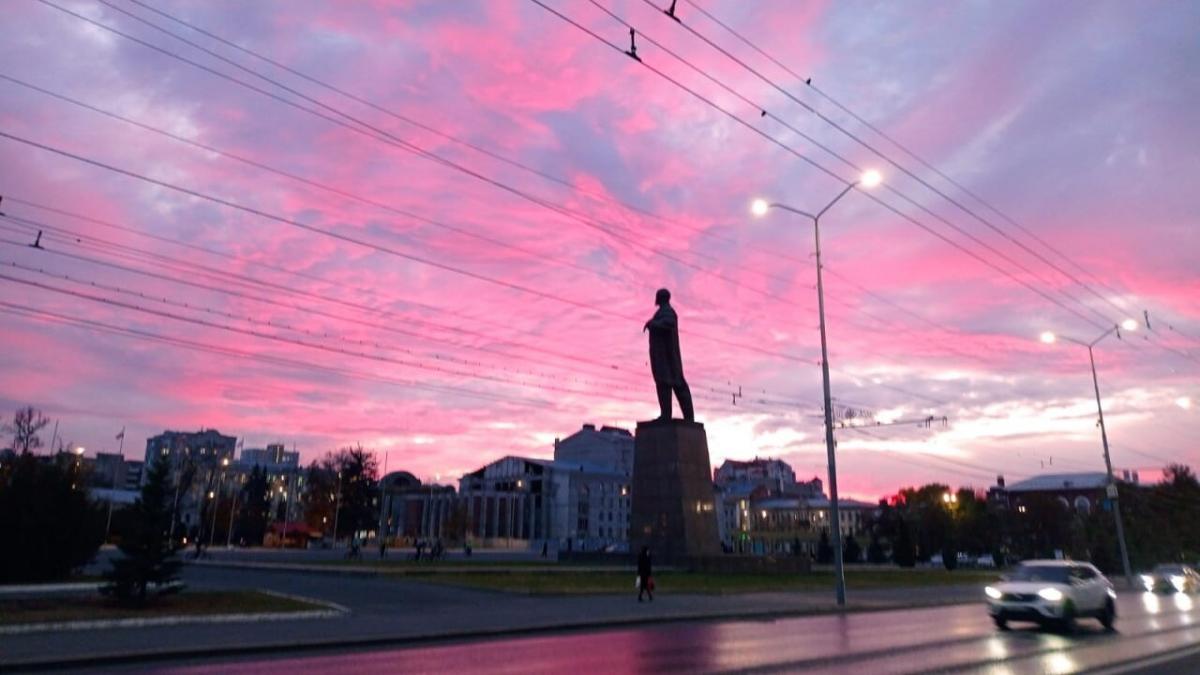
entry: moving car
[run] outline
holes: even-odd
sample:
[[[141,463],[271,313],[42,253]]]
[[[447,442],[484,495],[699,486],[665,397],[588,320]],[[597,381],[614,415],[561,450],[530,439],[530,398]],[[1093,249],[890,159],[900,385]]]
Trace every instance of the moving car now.
[[[1192,568],[1186,565],[1178,564],[1163,564],[1155,567],[1151,573],[1141,575],[1141,580],[1147,591],[1154,592],[1173,592],[1192,593],[1200,591],[1200,575]]]
[[[1020,564],[998,582],[985,588],[989,613],[998,628],[1006,630],[1008,621],[1032,621],[1044,626],[1055,626],[1068,631],[1073,629],[1076,618],[1095,617],[1107,629],[1111,629],[1116,619],[1116,594],[1109,580],[1092,565],[1085,562],[1054,560],[1031,560]]]

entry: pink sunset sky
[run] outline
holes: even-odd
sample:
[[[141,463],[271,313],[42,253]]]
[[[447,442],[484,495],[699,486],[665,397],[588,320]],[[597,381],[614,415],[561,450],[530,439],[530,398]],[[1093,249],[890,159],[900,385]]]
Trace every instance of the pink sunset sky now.
[[[816,211],[867,167],[882,172],[882,187],[850,193],[821,220],[832,387],[840,405],[874,410],[880,422],[937,417],[931,429],[908,423],[837,432],[842,492],[867,499],[933,480],[978,487],[1044,472],[1104,470],[1086,349],[1037,339],[1046,330],[1088,341],[1128,317],[1140,328],[1098,343],[1095,354],[1115,467],[1151,473],[1169,461],[1200,465],[1200,259],[1199,4],[1161,2],[789,3],[680,0],[677,23],[643,0],[365,3],[11,0],[0,64],[0,400],[4,413],[32,404],[59,422],[59,437],[93,450],[117,450],[116,433],[126,428],[125,454],[141,456],[145,438],[167,429],[217,428],[253,447],[280,440],[310,459],[355,442],[387,455],[388,467],[447,480],[507,454],[549,457],[553,441],[589,422],[628,427],[657,413],[642,330],[658,287],[670,287],[681,321],[685,368],[714,460],[783,457],[804,477],[825,474],[812,224],[780,210],[753,219],[747,206],[757,196]],[[639,62],[629,57],[626,22],[636,27]],[[734,29],[779,63],[757,52],[704,13]]]

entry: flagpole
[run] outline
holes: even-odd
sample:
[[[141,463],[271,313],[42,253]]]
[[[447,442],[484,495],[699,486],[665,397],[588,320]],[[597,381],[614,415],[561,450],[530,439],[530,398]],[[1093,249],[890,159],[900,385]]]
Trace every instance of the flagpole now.
[[[121,431],[116,437],[119,441],[119,454],[121,458],[120,464],[114,463],[113,472],[110,486],[111,490],[108,501],[108,508],[104,541],[107,543],[110,533],[114,499],[116,490],[117,472],[118,468],[123,466],[124,462],[123,451],[123,443],[125,435],[125,427],[123,426]]]

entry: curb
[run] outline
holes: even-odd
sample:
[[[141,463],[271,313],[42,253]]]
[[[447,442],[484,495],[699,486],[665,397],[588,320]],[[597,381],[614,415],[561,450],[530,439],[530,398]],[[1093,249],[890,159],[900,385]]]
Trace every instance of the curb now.
[[[45,622],[0,626],[0,636],[21,635],[40,632],[92,630],[122,628],[136,628],[181,625],[239,623],[250,622],[335,618],[350,613],[349,609],[341,605],[313,598],[263,589],[253,589],[258,593],[324,607],[324,609],[283,612],[239,613],[196,615],[175,615],[141,618],[134,617],[118,619]]]
[[[385,647],[402,648],[439,645],[479,640],[540,636],[654,625],[715,621],[757,621],[870,612],[904,611],[969,603],[974,601],[951,600],[893,606],[854,606],[845,608],[825,607],[794,610],[747,611],[719,614],[707,613],[661,617],[631,617],[600,621],[587,620],[571,623],[510,628],[479,629],[437,634],[311,641],[303,644],[284,642],[169,650],[150,650],[117,654],[70,657],[52,660],[0,663],[0,667],[7,672],[53,670],[74,668],[138,664],[193,659],[209,661],[232,657],[276,654],[283,651],[293,654],[308,654],[341,650]]]
[[[102,586],[104,582],[82,582],[76,583],[29,584],[0,586],[0,596],[36,594],[43,593],[49,594],[96,591]]]

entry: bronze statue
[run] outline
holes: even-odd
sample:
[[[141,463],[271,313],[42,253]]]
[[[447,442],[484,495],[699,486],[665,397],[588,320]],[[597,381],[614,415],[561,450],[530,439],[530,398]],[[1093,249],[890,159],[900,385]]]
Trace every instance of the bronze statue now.
[[[652,374],[656,385],[660,409],[660,420],[672,419],[672,391],[678,400],[685,420],[694,422],[694,414],[690,390],[684,378],[680,351],[677,314],[670,304],[670,292],[666,288],[657,290],[655,302],[658,308],[655,314],[644,326],[644,332],[649,330],[649,351]]]

